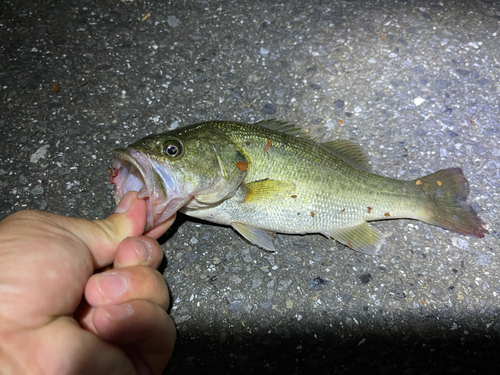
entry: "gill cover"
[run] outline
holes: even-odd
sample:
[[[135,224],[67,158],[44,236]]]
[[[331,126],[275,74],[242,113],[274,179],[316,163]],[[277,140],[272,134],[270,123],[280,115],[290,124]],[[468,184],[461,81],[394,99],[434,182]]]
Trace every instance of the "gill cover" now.
[[[238,188],[242,183],[246,175],[246,170],[248,165],[248,161],[237,146],[228,139],[222,136],[216,136],[212,141],[210,146],[214,157],[212,160],[217,177],[214,180],[211,187],[199,192],[187,206],[189,208],[199,208],[214,205],[233,196]],[[241,165],[247,166],[243,169]]]

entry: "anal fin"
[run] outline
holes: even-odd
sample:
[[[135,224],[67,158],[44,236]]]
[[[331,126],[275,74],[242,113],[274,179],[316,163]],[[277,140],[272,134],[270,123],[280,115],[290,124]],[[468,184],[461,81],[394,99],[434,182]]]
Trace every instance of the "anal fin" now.
[[[270,233],[262,229],[244,224],[236,222],[231,224],[233,228],[241,234],[245,238],[252,243],[266,250],[271,251],[275,251],[275,247],[269,235]]]
[[[330,236],[334,239],[340,242],[354,250],[371,255],[379,255],[379,251],[384,242],[384,239],[380,232],[370,226],[365,222],[364,222],[355,226],[343,228],[337,228],[329,231]]]

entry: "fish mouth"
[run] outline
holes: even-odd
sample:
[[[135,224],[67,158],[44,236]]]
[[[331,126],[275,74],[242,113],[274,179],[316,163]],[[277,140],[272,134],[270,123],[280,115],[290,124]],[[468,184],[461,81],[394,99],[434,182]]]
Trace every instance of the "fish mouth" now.
[[[110,183],[115,184],[115,190],[114,192],[116,204],[118,204],[123,196],[130,191],[137,191],[139,199],[144,199],[147,207],[147,217],[146,221],[145,232],[157,226],[172,216],[187,200],[180,197],[180,189],[175,177],[168,173],[168,169],[151,159],[145,153],[133,149],[128,148],[114,150],[113,154],[114,158],[110,179]]]

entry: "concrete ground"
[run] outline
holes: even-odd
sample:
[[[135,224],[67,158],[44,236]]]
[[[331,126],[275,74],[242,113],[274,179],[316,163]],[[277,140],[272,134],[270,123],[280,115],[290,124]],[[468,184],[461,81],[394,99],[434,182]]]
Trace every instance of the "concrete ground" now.
[[[103,217],[114,210],[113,187],[108,182],[113,148],[122,147],[146,135],[213,118],[251,122],[272,118],[291,121],[325,141],[340,138],[358,143],[366,150],[376,173],[410,180],[446,167],[461,166],[470,183],[469,201],[486,223],[490,234],[479,240],[408,219],[373,224],[388,237],[382,257],[363,255],[319,235],[298,236],[276,235],[277,253],[268,253],[250,244],[229,228],[181,217],[162,240],[166,258],[162,271],[171,289],[173,317],[179,332],[178,344],[165,374],[248,374],[252,373],[329,374],[373,373],[394,374],[459,373],[497,373],[500,330],[499,236],[500,132],[500,5],[498,1],[210,1],[59,1],[5,0],[0,6],[0,219],[20,209],[35,209],[92,219]]]

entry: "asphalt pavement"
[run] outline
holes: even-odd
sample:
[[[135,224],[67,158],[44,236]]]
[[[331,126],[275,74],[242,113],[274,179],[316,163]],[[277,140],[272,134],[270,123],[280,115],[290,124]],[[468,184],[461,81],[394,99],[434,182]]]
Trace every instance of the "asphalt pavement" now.
[[[232,229],[180,216],[174,226],[161,240],[166,259],[161,269],[171,290],[172,312],[179,334],[176,350],[164,374],[241,374],[268,373],[311,374],[355,374],[499,373],[500,328],[499,213],[500,195],[500,3],[496,1],[286,1],[89,1],[13,0],[0,3],[0,219],[25,208],[93,219],[104,217],[114,210],[113,186],[108,183],[113,149],[129,144],[147,135],[214,118],[252,123],[273,117],[296,124],[321,141],[347,139],[364,147],[375,173],[402,179],[414,179],[443,168],[461,166],[470,184],[470,202],[490,230],[484,239],[470,237],[412,220],[389,220],[372,224],[387,237],[382,256],[363,255],[320,235],[275,235],[276,253],[270,253],[250,244]]]

